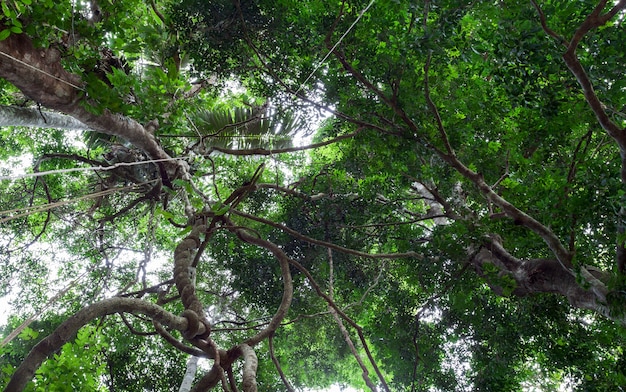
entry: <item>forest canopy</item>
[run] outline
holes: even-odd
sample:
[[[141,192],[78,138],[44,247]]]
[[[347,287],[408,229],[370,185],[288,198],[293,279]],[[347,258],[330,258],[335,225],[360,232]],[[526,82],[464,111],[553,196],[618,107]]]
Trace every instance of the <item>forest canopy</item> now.
[[[0,297],[8,318],[1,328],[0,384],[5,391],[74,390],[94,391],[323,390],[332,386],[377,391],[617,391],[626,388],[626,38],[624,27],[626,1],[531,0],[527,2],[254,0],[52,1],[12,0],[0,4]]]

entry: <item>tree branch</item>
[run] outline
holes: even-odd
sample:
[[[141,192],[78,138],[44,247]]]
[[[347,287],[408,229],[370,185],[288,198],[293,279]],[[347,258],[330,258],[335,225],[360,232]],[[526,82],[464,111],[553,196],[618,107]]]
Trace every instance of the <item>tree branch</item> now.
[[[448,155],[451,157],[455,157],[455,153],[450,143],[439,112],[431,97],[430,91],[429,80],[429,73],[432,57],[432,53],[429,53],[427,60],[424,66],[424,82],[425,98],[427,102],[428,106],[436,120],[437,128],[439,132],[441,140],[444,144],[445,149],[447,152],[447,154],[439,153],[443,155]]]
[[[344,339],[350,350],[353,356],[359,365],[362,371],[362,377],[365,383],[373,392],[377,391],[375,384],[371,380],[369,376],[369,372],[356,348],[352,340],[348,331],[345,327],[341,319],[333,307],[329,306],[329,310],[340,330]],[[328,253],[331,253],[330,249]]]
[[[241,344],[240,347],[243,354],[244,363],[243,365],[242,376],[243,392],[257,392],[256,374],[258,365],[258,360],[255,353],[253,348],[247,344]]]
[[[567,40],[548,27],[545,15],[540,7],[536,1],[537,0],[531,0],[532,4],[536,10],[539,16],[540,22],[544,31],[551,36],[561,43],[563,46],[567,47],[569,43],[568,44]]]
[[[29,38],[24,34],[11,34],[7,39],[0,41],[0,76],[13,84],[27,96],[47,107],[67,114],[84,124],[88,128],[105,134],[117,136],[128,141],[133,145],[142,150],[153,159],[168,159],[172,158],[160,147],[156,140],[142,125],[130,118],[117,114],[111,113],[107,108],[99,115],[91,113],[86,109],[89,105],[80,76],[67,72],[61,65],[61,56],[58,50],[51,48],[35,48]],[[180,163],[167,161],[164,164],[171,179],[181,176],[186,170]]]
[[[499,295],[505,294],[504,288],[500,286],[501,280],[507,276],[515,281],[515,287],[510,288],[511,294],[522,297],[528,295],[539,293],[555,293],[566,297],[571,305],[583,309],[591,310],[597,313],[626,325],[626,319],[612,317],[609,308],[605,305],[606,297],[602,298],[598,295],[597,286],[608,279],[608,274],[586,266],[581,266],[580,272],[587,281],[593,280],[590,288],[581,287],[574,274],[564,274],[560,262],[555,259],[531,259],[525,260],[519,259],[510,254],[503,246],[498,236],[492,235],[485,238],[485,245],[471,256],[471,261],[476,268],[478,273],[489,280],[483,273],[484,264],[493,264],[501,271],[495,281],[488,282],[491,288]],[[592,277],[591,279],[584,275],[583,271]]]
[[[73,117],[59,113],[47,111],[41,111],[36,108],[27,108],[11,106],[0,106],[0,126],[18,126],[36,128],[56,129],[67,130],[90,130],[87,126]]]
[[[606,107],[600,100],[594,90],[592,82],[580,62],[576,52],[579,43],[588,32],[605,24],[619,12],[626,8],[626,0],[621,0],[609,11],[605,15],[600,14],[606,6],[608,0],[602,0],[594,9],[576,31],[563,57],[567,66],[580,84],[584,97],[600,125],[613,139],[619,147],[621,159],[621,170],[620,175],[622,184],[626,186],[626,130],[621,128],[611,120],[606,111]],[[626,245],[619,240],[626,231],[626,227],[623,223],[626,219],[626,210],[622,204],[617,214],[618,224],[616,250],[616,261],[617,269],[620,274],[626,274]]]
[[[284,385],[288,392],[295,392],[295,390],[289,381],[284,373],[280,364],[275,354],[273,340],[274,335],[272,334],[268,337],[269,350],[270,356]]]
[[[176,316],[166,311],[158,305],[138,299],[114,297],[85,307],[69,318],[60,325],[49,335],[37,344],[33,348],[20,365],[5,388],[4,392],[11,392],[22,391],[26,385],[33,377],[36,371],[44,360],[58,350],[66,343],[74,337],[78,330],[92,320],[103,316],[122,312],[145,315],[170,328],[182,331],[187,330],[187,320],[183,317]]]
[[[271,252],[278,261],[281,271],[281,275],[283,282],[283,293],[281,302],[272,319],[265,328],[253,336],[247,339],[244,343],[248,346],[254,346],[275,332],[285,317],[290,307],[293,296],[293,283],[291,273],[289,267],[290,260],[280,247],[273,243],[255,236],[250,235],[247,231],[242,228],[235,225],[224,217],[228,230],[234,233],[243,241],[266,249]]]

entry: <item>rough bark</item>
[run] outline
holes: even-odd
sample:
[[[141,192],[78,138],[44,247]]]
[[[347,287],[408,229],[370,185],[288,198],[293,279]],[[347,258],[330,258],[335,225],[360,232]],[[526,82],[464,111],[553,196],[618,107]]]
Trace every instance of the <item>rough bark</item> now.
[[[611,317],[608,307],[599,300],[594,290],[582,287],[571,272],[565,269],[557,259],[532,259],[524,260],[516,258],[507,251],[497,239],[490,239],[474,256],[472,261],[478,273],[487,279],[490,286],[497,294],[502,295],[506,292],[497,280],[509,277],[515,281],[515,286],[511,294],[517,296],[524,296],[541,293],[555,293],[566,297],[571,305],[578,308],[591,310],[606,317]],[[485,273],[485,268],[488,263],[495,266],[501,271],[495,281],[490,279]],[[583,267],[599,281],[604,281],[609,278],[607,273],[588,267]],[[623,323],[625,320],[616,320]]]
[[[242,344],[240,347],[243,353],[243,357],[244,361],[242,375],[243,379],[242,384],[244,392],[257,392],[256,372],[257,374],[258,361],[257,357],[252,347],[246,344]]]

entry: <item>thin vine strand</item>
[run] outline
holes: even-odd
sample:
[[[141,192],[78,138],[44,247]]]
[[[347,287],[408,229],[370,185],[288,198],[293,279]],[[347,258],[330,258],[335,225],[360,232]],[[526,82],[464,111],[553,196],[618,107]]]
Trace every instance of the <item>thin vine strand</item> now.
[[[23,61],[16,58],[8,54],[1,51],[0,50],[0,54],[18,63],[34,70],[41,73],[54,79],[70,86],[81,91],[86,91],[83,88],[67,81],[51,74],[36,67]]]
[[[79,168],[59,169],[32,173],[28,173],[17,175],[0,176],[0,181],[7,180],[15,180],[27,178],[39,177],[52,174],[59,174],[86,171],[109,171],[119,167],[140,165],[144,164],[170,161],[183,160],[191,157],[188,156],[186,157],[167,158],[130,162],[120,162],[113,164],[110,166],[94,166]]]
[[[54,208],[73,203],[78,201],[90,199],[115,193],[120,191],[132,189],[135,185],[118,188],[114,188],[78,197],[74,199],[30,207],[18,208],[4,211],[0,211],[0,223],[2,223],[15,219],[33,214],[38,212],[42,212]],[[11,214],[18,212],[12,216]]]
[[[368,10],[373,4],[375,0],[371,0],[369,4],[362,10],[356,19],[352,24],[323,58],[295,92],[294,95],[297,95],[304,86],[310,79],[319,69],[342,41]]]

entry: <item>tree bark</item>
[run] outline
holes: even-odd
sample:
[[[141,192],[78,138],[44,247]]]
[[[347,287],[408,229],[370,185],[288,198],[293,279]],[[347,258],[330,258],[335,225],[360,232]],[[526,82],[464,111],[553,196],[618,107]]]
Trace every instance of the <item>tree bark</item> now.
[[[493,291],[500,296],[507,293],[500,283],[508,277],[514,280],[515,286],[510,294],[521,297],[533,294],[548,293],[555,293],[566,297],[571,305],[575,307],[592,311],[626,325],[626,319],[611,317],[609,308],[598,297],[594,290],[582,287],[571,272],[566,270],[557,259],[532,259],[524,260],[516,258],[505,249],[497,239],[490,239],[473,257],[472,262],[478,273],[485,278]],[[610,278],[607,273],[588,266],[582,266],[587,271],[600,281],[605,281]],[[500,271],[495,279],[485,273],[485,268],[488,263],[497,267]]]
[[[66,71],[60,63],[61,57],[59,51],[53,48],[35,48],[29,38],[23,34],[11,34],[7,39],[0,41],[0,76],[16,86],[23,94],[46,107],[70,115],[91,129],[106,134],[120,137],[143,151],[152,159],[171,160],[164,163],[169,178],[173,179],[182,175],[185,171],[178,162],[173,160],[161,147],[153,136],[143,126],[133,119],[119,114],[113,113],[106,109],[100,114],[95,114],[85,109],[91,105],[80,76]]]
[[[59,113],[47,111],[42,111],[35,108],[25,108],[13,106],[0,106],[0,126],[16,126],[34,128],[59,129],[62,130],[91,130],[87,126],[73,117]]]
[[[188,392],[191,390],[197,369],[198,357],[194,356],[190,356],[187,362],[186,371],[180,386],[179,392]]]
[[[243,392],[256,392],[257,390],[256,373],[257,375],[258,360],[255,353],[253,348],[246,344],[242,344],[240,347],[243,353],[244,362],[243,367],[243,383]]]

